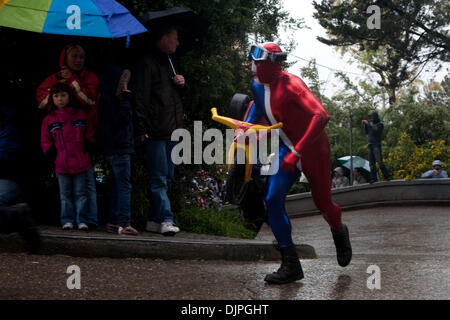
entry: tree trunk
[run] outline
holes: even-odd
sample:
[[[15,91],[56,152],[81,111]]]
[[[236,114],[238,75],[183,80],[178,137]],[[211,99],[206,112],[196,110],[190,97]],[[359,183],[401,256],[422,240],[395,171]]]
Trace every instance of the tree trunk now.
[[[387,88],[387,90],[389,98],[389,106],[392,107],[396,102],[396,88]]]

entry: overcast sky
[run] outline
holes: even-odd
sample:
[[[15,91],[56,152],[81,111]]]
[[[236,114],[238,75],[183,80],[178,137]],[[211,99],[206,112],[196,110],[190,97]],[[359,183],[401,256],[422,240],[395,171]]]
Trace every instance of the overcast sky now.
[[[367,78],[359,68],[357,68],[357,64],[348,64],[348,59],[341,57],[340,53],[336,52],[334,48],[326,45],[317,40],[317,36],[326,37],[326,32],[313,17],[314,9],[312,4],[312,0],[283,0],[284,9],[289,12],[293,18],[303,18],[306,25],[311,29],[301,29],[295,33],[294,38],[297,42],[297,46],[292,55],[308,60],[312,58],[316,59],[317,64],[323,65],[329,68],[318,67],[320,79],[326,82],[325,87],[325,95],[330,96],[335,92],[339,83],[333,75],[334,71],[327,68],[336,69],[346,71],[348,76],[356,82],[358,79]],[[437,74],[433,72],[425,73],[421,73],[421,78],[425,80],[435,79],[440,82],[449,72],[449,64],[447,63],[445,69]],[[299,69],[307,65],[308,62],[292,57],[288,61],[299,61],[287,71],[300,76]],[[284,42],[288,42],[289,35],[281,30],[280,35]],[[375,74],[371,74],[371,79],[375,81],[379,77]]]

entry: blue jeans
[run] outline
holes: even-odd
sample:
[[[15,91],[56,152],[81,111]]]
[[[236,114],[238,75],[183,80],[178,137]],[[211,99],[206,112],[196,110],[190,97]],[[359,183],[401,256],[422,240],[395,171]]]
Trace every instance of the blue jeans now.
[[[380,168],[385,179],[390,179],[390,176],[388,171],[382,160],[382,154],[381,145],[374,145],[370,144],[369,147],[369,157],[370,171],[371,181],[378,181],[377,177],[377,173],[376,162],[378,162]]]
[[[175,166],[171,158],[171,152],[176,143],[168,140],[147,140],[145,145],[146,153],[146,160],[149,177],[149,188],[150,212],[147,220],[158,223],[167,222],[173,222],[173,214],[171,210],[171,205],[167,193],[170,183],[173,179]]]
[[[130,206],[132,186],[131,183],[131,159],[130,155],[114,155],[105,157],[111,169],[110,174],[110,204],[109,223],[125,227],[130,226],[130,221],[131,211]]]
[[[95,179],[95,173],[94,168],[92,168],[87,171],[87,185],[88,209],[87,218],[88,224],[97,226],[98,224],[97,198]]]
[[[11,180],[5,179],[0,179],[0,206],[6,206],[14,203],[20,196],[22,192],[22,191],[20,187],[17,183]]]
[[[57,174],[59,186],[61,203],[61,224],[63,225],[69,222],[78,225],[81,223],[89,224],[88,203],[88,191],[87,184],[90,170],[77,174]]]

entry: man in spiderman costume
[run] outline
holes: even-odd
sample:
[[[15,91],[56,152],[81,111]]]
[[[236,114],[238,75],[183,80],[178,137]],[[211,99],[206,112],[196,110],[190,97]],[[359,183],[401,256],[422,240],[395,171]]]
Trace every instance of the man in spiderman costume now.
[[[312,93],[300,78],[282,70],[282,61],[286,60],[287,54],[281,51],[280,47],[274,43],[267,43],[262,45],[253,45],[250,51],[249,58],[252,62],[252,70],[255,77],[252,83],[252,89],[254,100],[246,114],[245,121],[252,123],[268,123],[272,125],[280,121],[284,124],[280,131],[279,154],[275,161],[279,161],[280,169],[276,174],[268,176],[266,184],[265,202],[267,210],[269,223],[276,239],[282,255],[282,262],[280,268],[275,272],[266,276],[265,281],[269,283],[278,284],[289,283],[304,278],[300,262],[291,235],[291,224],[285,209],[285,198],[292,185],[303,171],[309,182],[314,202],[330,227],[336,248],[338,264],[343,267],[348,265],[351,261],[352,253],[348,229],[341,221],[341,209],[331,200],[331,178],[330,145],[325,131],[325,127],[330,118],[328,114],[320,102]]]

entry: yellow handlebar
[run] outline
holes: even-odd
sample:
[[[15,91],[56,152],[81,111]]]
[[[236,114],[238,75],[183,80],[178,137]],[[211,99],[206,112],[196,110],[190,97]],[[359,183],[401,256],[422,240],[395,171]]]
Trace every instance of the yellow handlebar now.
[[[238,121],[241,125],[249,127],[250,130],[258,131],[261,130],[266,130],[268,131],[280,128],[284,125],[280,122],[271,126],[257,125],[237,120],[235,120],[231,118],[218,115],[217,109],[212,107],[211,111],[212,115],[212,119],[217,122],[221,123],[235,130],[239,127],[238,126],[234,121]]]

